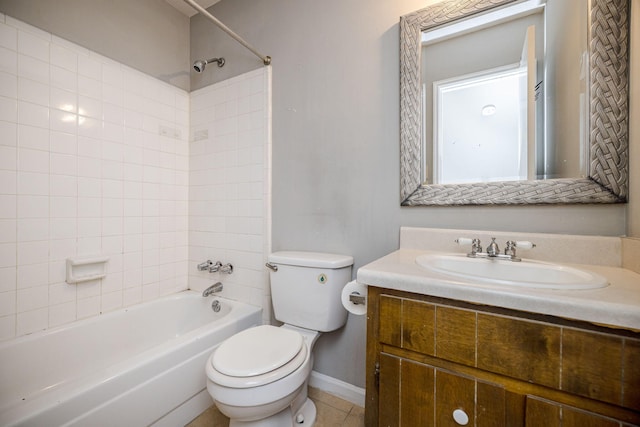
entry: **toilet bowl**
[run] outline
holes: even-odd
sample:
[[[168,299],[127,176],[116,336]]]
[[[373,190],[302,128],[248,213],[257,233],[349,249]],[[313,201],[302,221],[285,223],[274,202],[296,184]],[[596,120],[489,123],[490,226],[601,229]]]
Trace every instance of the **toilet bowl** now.
[[[313,347],[320,334],[340,328],[346,323],[347,314],[341,303],[341,290],[350,279],[353,259],[349,256],[306,252],[277,252],[269,256],[272,298],[275,318],[285,324],[279,327],[268,325],[259,326],[242,331],[226,340],[212,354],[206,363],[207,388],[219,410],[230,419],[230,427],[287,427],[300,426],[311,427],[315,424],[316,408],[307,395],[308,379],[313,367]]]
[[[293,420],[297,420],[296,425],[312,426],[315,419],[315,405],[307,398],[306,387],[313,363],[312,347],[320,333],[286,325],[279,327],[263,325],[240,332],[222,344],[210,357],[206,366],[207,382],[207,389],[221,412],[231,419],[230,426],[293,426]]]

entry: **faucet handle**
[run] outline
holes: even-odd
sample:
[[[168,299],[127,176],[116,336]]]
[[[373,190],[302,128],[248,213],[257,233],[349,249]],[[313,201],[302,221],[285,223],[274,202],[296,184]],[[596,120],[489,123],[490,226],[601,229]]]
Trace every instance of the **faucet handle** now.
[[[461,237],[454,240],[454,242],[460,245],[470,245],[472,246],[471,253],[469,253],[473,255],[477,253],[482,252],[482,248],[481,244],[480,239],[475,238],[473,239]]]
[[[233,266],[231,263],[227,263],[227,264],[220,266],[219,270],[221,273],[232,274],[233,272]]]
[[[222,265],[223,264],[219,261],[216,261],[215,265],[213,262],[209,267],[209,269],[208,267],[209,273],[213,273],[217,272],[221,269]]]
[[[524,249],[531,249],[536,247],[537,246],[533,243],[529,241],[516,241],[514,242],[516,247]]]
[[[456,239],[455,238],[454,242],[460,245],[470,245],[472,244],[474,239],[461,237]]]
[[[516,261],[521,261],[516,255],[516,248],[529,249],[533,249],[536,245],[529,241],[512,241],[510,240],[506,242],[506,246],[504,252],[505,255],[511,257],[511,260]]]
[[[209,269],[213,264],[214,263],[210,260],[205,261],[197,265],[197,269],[200,271],[204,271]]]

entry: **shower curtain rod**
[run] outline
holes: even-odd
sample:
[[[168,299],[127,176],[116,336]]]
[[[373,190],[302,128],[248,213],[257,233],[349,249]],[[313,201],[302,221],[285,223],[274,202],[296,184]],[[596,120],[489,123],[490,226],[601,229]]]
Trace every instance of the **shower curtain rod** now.
[[[219,20],[209,13],[208,11],[193,0],[182,0],[188,4],[210,20],[217,26],[234,39],[250,51],[257,56],[263,61],[264,65],[269,65],[271,62],[271,56],[264,56],[260,53],[243,39],[224,24]]]

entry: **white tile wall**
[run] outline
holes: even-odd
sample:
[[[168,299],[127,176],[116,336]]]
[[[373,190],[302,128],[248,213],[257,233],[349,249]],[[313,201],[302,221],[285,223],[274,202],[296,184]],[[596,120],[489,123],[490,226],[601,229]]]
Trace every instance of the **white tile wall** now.
[[[263,307],[263,319],[269,323],[271,307],[268,274],[264,265],[270,249],[270,154],[271,150],[270,129],[270,68],[262,68],[191,93],[191,133],[189,177],[189,287],[200,291],[219,280],[225,285],[221,295]],[[234,271],[231,275],[196,271],[196,264],[208,260],[233,263]]]
[[[189,94],[74,44],[0,13],[0,341],[151,299],[187,288],[188,254]],[[66,257],[102,254],[110,256],[106,279],[77,285],[66,285],[64,264]],[[254,200],[246,197],[232,208],[246,219],[254,207]],[[234,174],[253,173],[253,168],[264,167],[236,159]],[[239,178],[233,192],[247,191],[251,184]],[[238,277],[244,276],[246,261],[238,257]],[[258,127],[252,122],[245,125],[245,132],[258,132]],[[248,235],[253,249],[262,236]],[[246,156],[255,147],[245,144]]]

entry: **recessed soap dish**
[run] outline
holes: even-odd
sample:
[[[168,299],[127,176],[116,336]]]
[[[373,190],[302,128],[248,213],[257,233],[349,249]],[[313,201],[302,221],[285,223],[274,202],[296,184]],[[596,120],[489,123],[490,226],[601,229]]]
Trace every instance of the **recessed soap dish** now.
[[[84,258],[68,258],[66,261],[66,282],[69,284],[75,284],[93,280],[100,279],[106,276],[106,265],[109,259],[108,257],[88,257]]]

